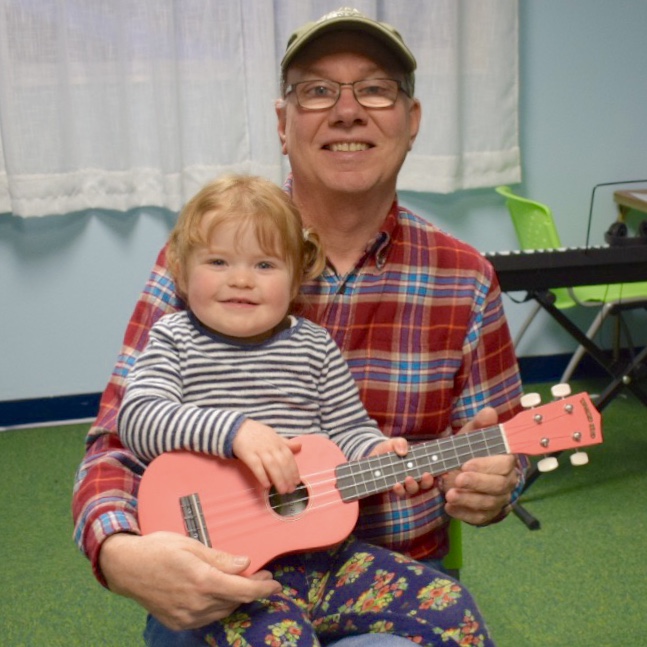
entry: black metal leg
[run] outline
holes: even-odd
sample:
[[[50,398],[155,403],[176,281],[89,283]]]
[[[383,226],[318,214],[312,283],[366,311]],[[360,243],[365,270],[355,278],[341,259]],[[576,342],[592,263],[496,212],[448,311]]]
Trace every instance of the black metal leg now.
[[[529,530],[536,530],[540,529],[541,525],[539,520],[526,510],[521,504],[517,502],[513,506],[513,511],[516,516],[524,523]]]
[[[601,411],[620,393],[623,388],[627,388],[647,407],[647,394],[635,383],[634,379],[640,366],[647,358],[647,347],[619,368],[611,363],[600,348],[591,340],[573,322],[554,306],[552,295],[548,292],[534,292],[528,294],[533,298],[580,344],[612,377],[611,381],[595,401],[596,408]],[[513,513],[532,531],[540,528],[540,521],[526,510],[518,501],[513,507]],[[526,492],[542,473],[534,465],[528,473],[523,492]],[[562,452],[558,452],[551,455],[557,457]],[[618,311],[623,309],[620,304]]]
[[[629,388],[636,397],[647,407],[647,395],[634,382],[635,373],[638,368],[647,358],[647,346],[642,351],[635,356],[632,361],[625,365],[625,370],[621,371],[620,375],[615,377],[595,401],[596,408],[600,411],[604,408],[618,395],[622,388]]]

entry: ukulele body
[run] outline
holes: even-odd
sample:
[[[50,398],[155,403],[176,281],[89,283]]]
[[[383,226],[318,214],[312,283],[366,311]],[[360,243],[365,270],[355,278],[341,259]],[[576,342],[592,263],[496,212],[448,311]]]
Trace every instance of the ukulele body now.
[[[193,536],[216,549],[237,555],[248,555],[252,561],[245,574],[253,574],[274,558],[283,554],[327,548],[341,542],[352,532],[358,517],[358,501],[343,502],[336,486],[335,466],[346,462],[344,455],[336,445],[322,435],[301,436],[302,448],[295,456],[302,482],[292,497],[279,497],[274,491],[262,487],[252,473],[241,461],[187,452],[170,452],[157,457],[146,469],[138,495],[139,523],[144,534],[162,530]],[[208,540],[192,535],[187,528],[187,518],[199,511],[202,515],[202,521]],[[187,497],[193,501],[192,511],[187,511]]]

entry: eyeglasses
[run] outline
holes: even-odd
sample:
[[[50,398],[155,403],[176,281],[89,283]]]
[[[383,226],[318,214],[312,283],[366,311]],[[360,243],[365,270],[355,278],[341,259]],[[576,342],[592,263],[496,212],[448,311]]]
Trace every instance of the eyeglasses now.
[[[400,81],[392,79],[371,79],[361,80],[350,83],[341,83],[330,80],[318,79],[298,82],[287,86],[285,90],[285,96],[291,93],[295,94],[298,105],[305,110],[323,110],[332,108],[337,102],[341,94],[341,88],[345,86],[352,87],[354,97],[359,104],[367,108],[385,108],[393,106],[397,99],[399,91],[409,94]]]

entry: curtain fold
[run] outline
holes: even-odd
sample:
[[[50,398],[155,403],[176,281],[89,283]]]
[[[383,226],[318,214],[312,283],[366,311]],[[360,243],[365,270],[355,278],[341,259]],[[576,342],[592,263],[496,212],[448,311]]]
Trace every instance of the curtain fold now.
[[[343,2],[326,0],[117,0],[0,0],[0,212],[28,216],[70,213],[95,207],[123,211],[147,204],[176,210],[208,180],[226,171],[257,173],[280,183],[288,170],[278,143],[274,102],[278,95],[278,66],[289,34],[299,25],[337,8]],[[442,193],[519,181],[517,0],[393,0],[389,2],[361,0],[352,4],[365,13],[396,25],[418,59],[417,94],[424,106],[421,133],[400,176],[399,189]]]

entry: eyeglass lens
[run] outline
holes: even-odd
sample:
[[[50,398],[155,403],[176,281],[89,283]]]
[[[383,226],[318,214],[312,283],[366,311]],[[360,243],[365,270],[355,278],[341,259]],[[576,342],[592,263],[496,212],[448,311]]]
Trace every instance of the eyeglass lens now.
[[[398,81],[391,79],[369,79],[348,83],[340,83],[328,80],[316,80],[299,82],[289,87],[295,91],[298,103],[303,108],[312,110],[331,108],[338,100],[343,86],[351,86],[356,100],[364,107],[377,108],[392,106],[396,101],[399,89]]]

